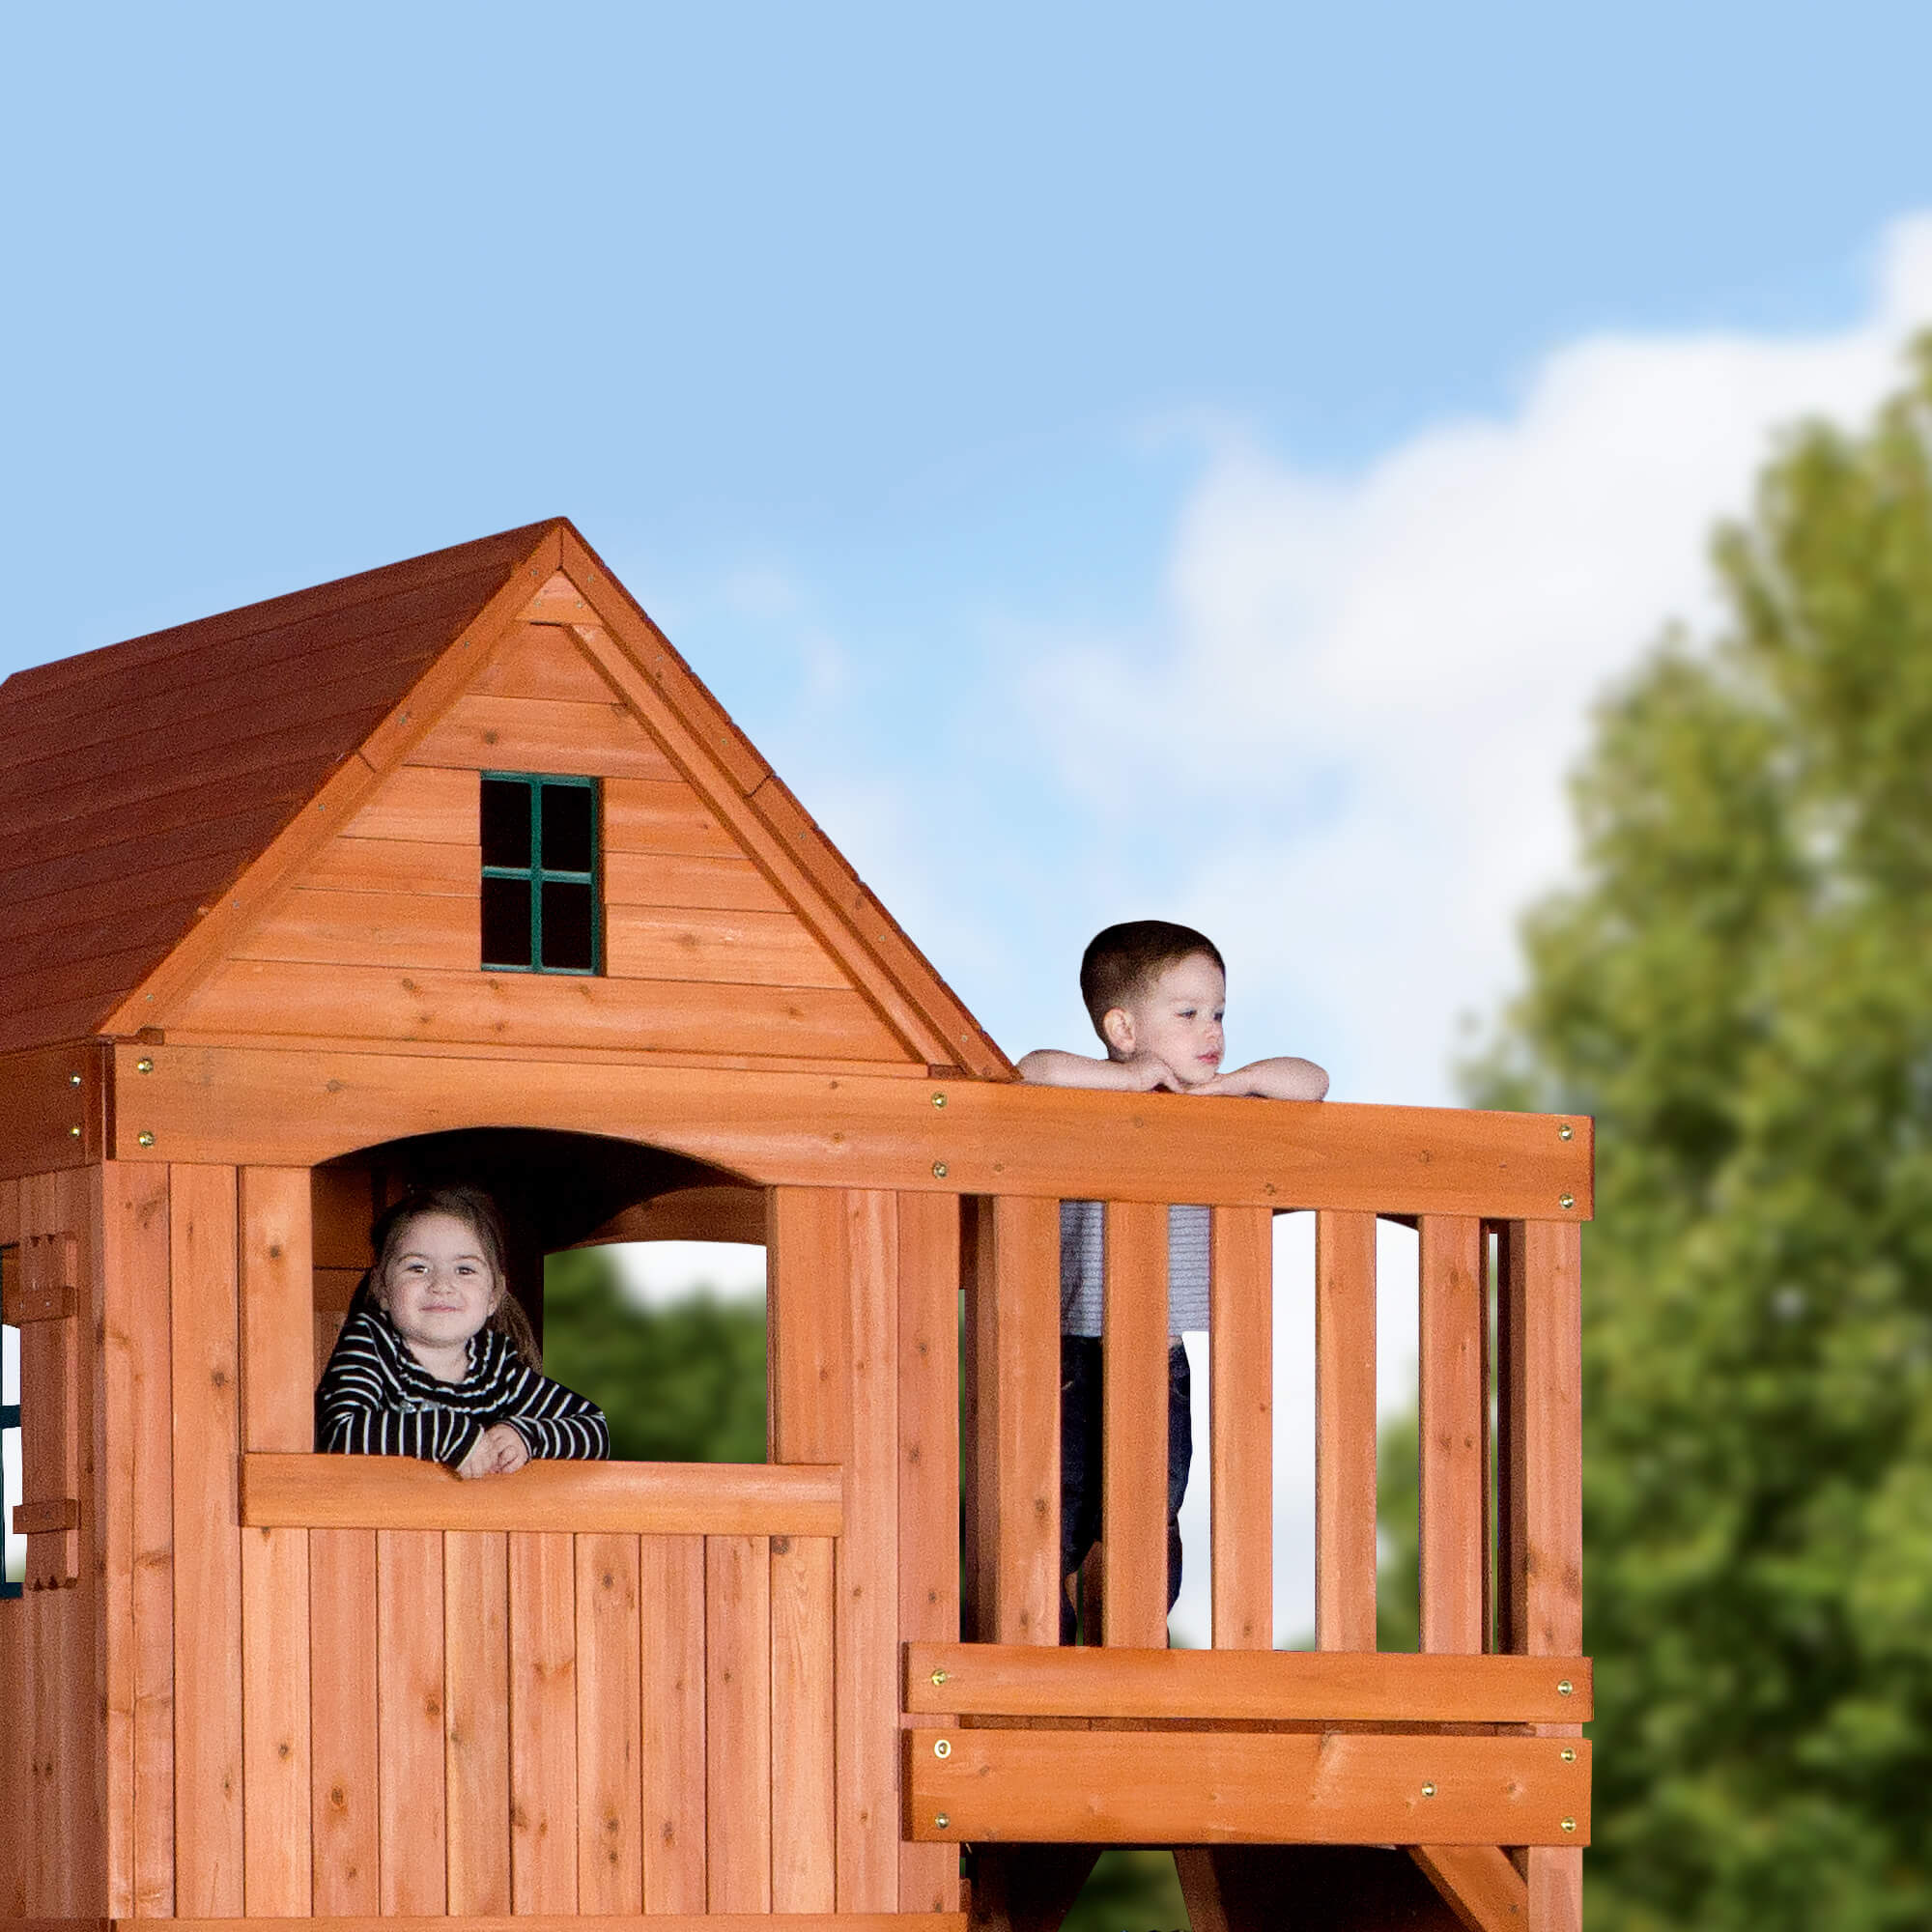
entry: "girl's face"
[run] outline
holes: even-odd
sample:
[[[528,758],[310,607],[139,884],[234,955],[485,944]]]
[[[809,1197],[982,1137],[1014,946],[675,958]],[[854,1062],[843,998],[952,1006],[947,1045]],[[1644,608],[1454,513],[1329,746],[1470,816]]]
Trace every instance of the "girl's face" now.
[[[458,1354],[495,1310],[502,1291],[474,1230],[454,1215],[435,1211],[417,1216],[404,1228],[382,1285],[384,1304],[390,1320],[418,1360],[433,1368]]]

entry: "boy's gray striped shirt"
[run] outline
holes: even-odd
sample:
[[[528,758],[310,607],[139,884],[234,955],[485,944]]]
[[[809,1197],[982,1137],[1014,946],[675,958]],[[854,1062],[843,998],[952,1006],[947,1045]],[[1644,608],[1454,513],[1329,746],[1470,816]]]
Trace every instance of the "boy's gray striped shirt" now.
[[[1098,1337],[1103,1331],[1104,1205],[1096,1201],[1069,1201],[1061,1203],[1061,1254],[1062,1333]],[[1203,1206],[1174,1206],[1169,1208],[1169,1335],[1176,1338],[1185,1332],[1204,1332],[1208,1328],[1209,1210]]]

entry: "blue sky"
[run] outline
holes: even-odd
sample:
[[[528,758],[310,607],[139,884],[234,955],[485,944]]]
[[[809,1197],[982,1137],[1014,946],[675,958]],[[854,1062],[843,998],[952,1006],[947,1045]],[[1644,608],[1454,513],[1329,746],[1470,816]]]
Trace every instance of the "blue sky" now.
[[[1868,324],[1889,225],[1932,201],[1917,82],[1932,53],[1932,16],[1906,8],[1793,9],[1636,6],[1559,23],[1546,8],[899,9],[895,7],[195,7],[22,11],[9,22],[6,543],[14,589],[0,669],[38,661],[560,510],[583,526],[1013,1051],[1077,1029],[1069,952],[1115,912],[1217,906],[1265,888],[1227,867],[1339,818],[1377,784],[1373,743],[1311,758],[1309,743],[1216,745],[1217,724],[1293,685],[1293,649],[1204,663],[1180,641],[1173,583],[1189,521],[1236,467],[1346,493],[1404,450],[1459,424],[1515,425],[1548,358],[1591,339],[1815,339]],[[1236,965],[1236,1049],[1310,1051],[1365,1098],[1446,1098],[1447,1043],[1417,1037],[1384,1060],[1340,983],[1278,968],[1277,950],[1306,957],[1350,909],[1303,904]],[[1163,715],[1195,691],[1179,775],[1142,730],[1106,770],[1117,715],[1083,716],[1082,684]],[[1218,764],[1271,768],[1236,798]]]

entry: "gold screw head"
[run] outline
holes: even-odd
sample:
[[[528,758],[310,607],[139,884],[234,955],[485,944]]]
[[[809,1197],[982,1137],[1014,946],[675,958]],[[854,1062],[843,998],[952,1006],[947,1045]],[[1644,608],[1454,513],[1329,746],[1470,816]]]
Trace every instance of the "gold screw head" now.
[[[932,1165],[931,1171],[934,1178],[940,1179],[947,1179],[949,1170],[947,1164],[943,1161],[935,1161]]]
[[[935,1092],[932,1096],[932,1105],[938,1109],[944,1109],[947,1104],[947,1095],[942,1092]]]
[[[1425,1782],[1421,1787],[1421,1795],[1426,1799],[1434,1798],[1436,1794],[1436,1785],[1433,1782]]]
[[[1573,1686],[1571,1680],[1560,1680],[1557,1687],[1558,1694],[1564,1696],[1570,1696],[1573,1692]]]
[[[82,1130],[80,1126],[76,1124],[70,1127],[69,1131],[71,1138],[81,1138]]]
[[[934,1668],[930,1674],[930,1682],[936,1687],[943,1686],[948,1680],[948,1672],[942,1668]]]
[[[137,1061],[135,1070],[142,1074],[150,1074],[154,1069],[154,1063],[152,1059],[145,1057]]]
[[[1568,1193],[1559,1196],[1559,1207],[1566,1210],[1575,1208],[1575,1195]]]
[[[1577,1824],[1574,1818],[1566,1817],[1560,1821],[1562,1831],[1566,1833],[1574,1833],[1577,1829]]]
[[[1560,1753],[1561,1760],[1566,1763],[1575,1763],[1577,1754],[1574,1747],[1564,1747]]]
[[[155,1136],[152,1131],[144,1130],[137,1134],[137,1144],[144,1149],[151,1148],[155,1145]]]
[[[952,1749],[949,1740],[942,1738],[934,1742],[933,1751],[936,1758],[943,1760],[950,1757]]]
[[[1574,1129],[1570,1123],[1564,1122],[1559,1127],[1558,1131],[1559,1139],[1567,1142],[1574,1138]]]
[[[71,1072],[68,1077],[68,1083],[71,1088],[80,1088],[83,1083],[83,1076],[78,1072]]]
[[[934,1816],[933,1824],[936,1829],[944,1830],[950,1827],[950,1818],[948,1814],[942,1812]]]

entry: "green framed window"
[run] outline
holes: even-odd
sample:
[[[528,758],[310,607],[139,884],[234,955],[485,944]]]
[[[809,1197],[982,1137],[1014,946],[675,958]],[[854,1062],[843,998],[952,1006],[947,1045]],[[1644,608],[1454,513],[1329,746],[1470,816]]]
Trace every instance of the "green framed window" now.
[[[13,1533],[13,1508],[22,1497],[22,1456],[18,1327],[0,1324],[0,1599],[22,1596],[25,1565],[25,1540]],[[0,1246],[0,1304],[12,1293],[19,1254],[15,1245]]]
[[[600,888],[600,792],[595,778],[486,771],[481,781],[481,964],[486,970],[594,975],[602,971],[602,914]]]

